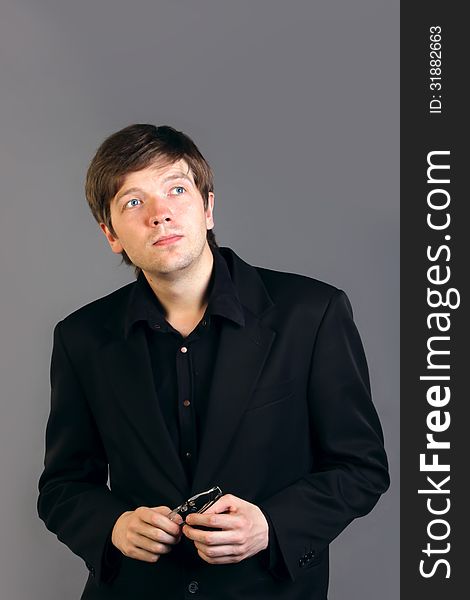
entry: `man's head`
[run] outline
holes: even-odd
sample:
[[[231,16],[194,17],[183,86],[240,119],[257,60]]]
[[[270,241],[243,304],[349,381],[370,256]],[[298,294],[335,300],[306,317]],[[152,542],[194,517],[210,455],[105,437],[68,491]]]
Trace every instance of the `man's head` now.
[[[135,265],[136,275],[141,269],[139,253],[129,256],[129,250],[135,251],[135,235],[128,248],[128,238],[129,224],[135,231],[136,213],[143,217],[144,203],[146,212],[145,216],[150,243],[152,235],[157,237],[180,231],[181,222],[174,203],[165,204],[164,200],[176,196],[170,193],[168,185],[163,189],[162,185],[167,173],[174,184],[179,183],[175,178],[178,173],[186,176],[189,189],[178,187],[179,196],[200,196],[206,225],[205,235],[209,246],[218,247],[211,227],[213,200],[213,175],[210,167],[192,140],[184,134],[168,126],[157,126],[146,124],[135,124],[118,131],[107,138],[99,148],[91,162],[86,177],[85,192],[91,211],[105,234],[114,252],[121,254],[124,262]],[[126,190],[138,190],[145,198],[121,197]],[[142,188],[133,185],[129,187],[128,183],[138,184],[140,180],[142,174]],[[161,222],[155,211],[165,213]],[[123,201],[131,211],[123,212]],[[162,202],[157,203],[157,194]]]

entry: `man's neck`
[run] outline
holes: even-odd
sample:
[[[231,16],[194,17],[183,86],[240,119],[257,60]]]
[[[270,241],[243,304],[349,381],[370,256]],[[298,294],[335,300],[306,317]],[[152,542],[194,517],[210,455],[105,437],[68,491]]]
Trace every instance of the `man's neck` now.
[[[161,276],[157,277],[150,273],[144,272],[145,277],[153,291],[162,305],[165,312],[165,316],[169,321],[200,316],[204,313],[208,300],[208,289],[213,267],[213,256],[210,248],[206,246],[199,260],[188,270],[183,270],[176,274],[172,273],[170,277]]]

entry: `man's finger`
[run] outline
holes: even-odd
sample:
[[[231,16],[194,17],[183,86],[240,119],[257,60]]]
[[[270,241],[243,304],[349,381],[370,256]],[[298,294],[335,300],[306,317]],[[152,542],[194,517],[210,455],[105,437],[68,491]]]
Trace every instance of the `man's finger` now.
[[[134,511],[135,516],[140,520],[150,525],[155,525],[155,521],[160,515],[165,514],[160,511],[160,507],[156,508],[140,507]]]
[[[191,527],[187,525],[183,525],[183,534],[190,539],[194,541],[205,545],[206,546],[211,546],[233,544],[233,545],[240,544],[244,541],[240,538],[240,532],[236,530],[205,531]]]
[[[176,522],[172,521],[165,515],[170,512],[169,508],[166,514],[156,510],[157,509],[149,509],[150,513],[145,513],[143,520],[148,524],[158,528],[173,536],[178,536],[180,531],[180,526]],[[165,509],[166,512],[166,506]]]
[[[189,515],[186,519],[187,524],[194,527],[201,526],[220,529],[235,529],[241,525],[241,517],[234,514],[220,514],[216,513],[212,514],[205,512],[200,514],[196,513]]]
[[[137,560],[140,560],[145,562],[154,563],[159,559],[160,555],[153,553],[141,548],[133,547],[125,554],[130,558]]]
[[[177,535],[173,535],[166,532],[162,529],[149,525],[145,523],[141,523],[140,527],[136,530],[136,534],[147,538],[152,541],[157,542],[168,544],[174,544],[178,542],[181,536],[181,532],[180,527]]]
[[[240,562],[242,559],[243,555],[238,553],[234,552],[230,546],[224,546],[223,555],[214,555],[207,547],[196,545],[199,556],[205,561],[212,564],[230,564]],[[210,551],[210,554],[206,553]]]
[[[169,553],[172,549],[172,545],[153,541],[148,538],[141,536],[136,535],[132,539],[132,545],[137,549],[144,550],[153,554],[160,555]]]

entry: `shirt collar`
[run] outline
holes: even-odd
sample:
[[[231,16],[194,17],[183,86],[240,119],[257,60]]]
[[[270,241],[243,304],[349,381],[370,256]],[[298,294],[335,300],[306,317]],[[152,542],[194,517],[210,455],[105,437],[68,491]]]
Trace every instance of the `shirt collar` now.
[[[219,315],[243,327],[245,323],[244,312],[226,262],[224,258],[217,248],[211,248],[214,260],[209,286],[209,302],[204,316]],[[142,270],[138,277],[128,305],[125,324],[125,335],[127,336],[133,324],[139,321],[147,321],[151,327],[163,331],[168,330],[169,325],[165,318],[163,307],[147,281]]]

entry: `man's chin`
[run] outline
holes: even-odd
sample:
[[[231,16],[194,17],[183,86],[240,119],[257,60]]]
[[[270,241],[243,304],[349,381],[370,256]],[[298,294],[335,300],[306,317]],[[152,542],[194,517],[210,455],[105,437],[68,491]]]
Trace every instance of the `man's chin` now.
[[[141,269],[155,277],[169,275],[178,273],[188,268],[192,264],[193,260],[191,257],[180,257],[182,258],[172,260],[153,262],[149,264],[139,265]]]

